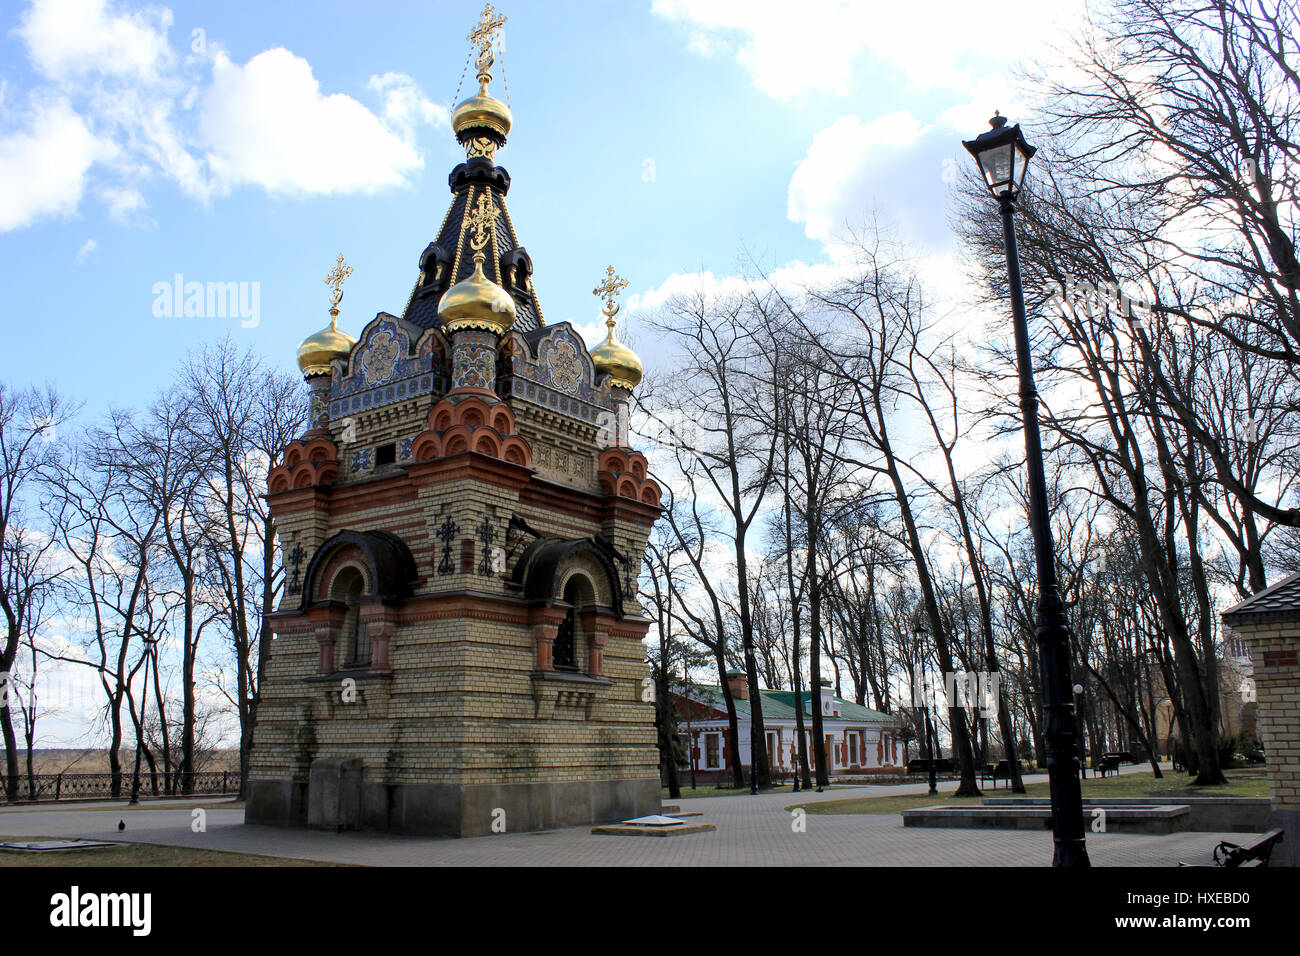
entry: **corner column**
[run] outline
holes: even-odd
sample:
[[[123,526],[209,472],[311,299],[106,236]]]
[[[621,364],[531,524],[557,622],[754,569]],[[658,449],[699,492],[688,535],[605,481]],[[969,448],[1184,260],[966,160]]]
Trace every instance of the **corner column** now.
[[[533,629],[536,651],[536,670],[542,672],[554,672],[553,653],[553,645],[560,626],[564,619],[567,608],[535,608],[530,615],[530,624]]]

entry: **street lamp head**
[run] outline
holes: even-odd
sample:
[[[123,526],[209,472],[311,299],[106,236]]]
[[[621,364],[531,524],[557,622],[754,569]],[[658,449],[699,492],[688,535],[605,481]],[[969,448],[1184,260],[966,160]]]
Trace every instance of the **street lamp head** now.
[[[997,113],[990,121],[991,128],[971,141],[963,141],[964,146],[976,160],[987,185],[993,196],[1000,201],[1014,202],[1020,193],[1027,165],[1037,149],[1026,142],[1018,123],[1008,128],[1006,118]]]

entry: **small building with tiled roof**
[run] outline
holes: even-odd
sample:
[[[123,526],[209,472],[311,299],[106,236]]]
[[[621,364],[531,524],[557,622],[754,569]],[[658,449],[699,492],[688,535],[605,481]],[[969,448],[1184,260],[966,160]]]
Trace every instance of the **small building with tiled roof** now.
[[[1273,811],[1270,826],[1284,830],[1284,841],[1272,852],[1271,865],[1300,866],[1300,572],[1263,590],[1222,613],[1223,624],[1249,646],[1258,710],[1258,730],[1266,755]]]
[[[830,775],[843,776],[902,772],[905,761],[899,718],[835,696],[826,681],[818,692]],[[694,769],[697,781],[720,781],[732,778],[729,719],[723,689],[717,685],[692,685],[687,692],[672,695],[678,723],[677,730],[686,743],[687,769]],[[796,695],[791,691],[760,689],[764,727],[771,766],[775,775],[789,773],[798,765]],[[751,761],[751,699],[745,675],[733,671],[728,681],[737,713],[738,740],[741,765],[747,778]],[[804,731],[810,769],[812,765],[812,691],[803,691],[799,696],[804,712]]]

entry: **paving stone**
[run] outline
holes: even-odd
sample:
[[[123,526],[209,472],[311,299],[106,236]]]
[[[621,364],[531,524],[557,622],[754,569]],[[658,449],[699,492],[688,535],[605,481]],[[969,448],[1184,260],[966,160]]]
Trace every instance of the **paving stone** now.
[[[922,783],[891,787],[875,786],[794,794],[787,789],[773,793],[679,800],[682,811],[701,813],[696,820],[716,826],[716,832],[682,840],[610,840],[583,827],[466,838],[429,838],[362,832],[333,833],[243,824],[242,810],[207,810],[207,833],[192,833],[190,809],[132,810],[126,834],[117,834],[120,804],[81,809],[16,807],[0,809],[0,834],[11,837],[60,836],[160,844],[367,865],[436,866],[912,866],[983,867],[1049,866],[1052,854],[1051,832],[905,828],[900,815],[804,815],[804,832],[795,832],[795,816],[784,808],[793,804],[892,794],[925,794],[927,787]],[[1221,839],[1241,843],[1241,834],[1187,832],[1165,835],[1111,833],[1086,835],[1089,854],[1094,866],[1175,866],[1181,861],[1209,864],[1213,848]],[[948,784],[941,791],[950,794],[956,785]]]

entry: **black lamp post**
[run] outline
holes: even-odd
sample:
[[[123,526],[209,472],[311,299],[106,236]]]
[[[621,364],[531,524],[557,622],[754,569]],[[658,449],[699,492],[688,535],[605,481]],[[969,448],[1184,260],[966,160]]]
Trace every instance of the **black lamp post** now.
[[[1082,696],[1084,689],[1082,684],[1076,683],[1072,687],[1076,702],[1076,714],[1081,716],[1076,720],[1077,734],[1077,748],[1079,763],[1079,774],[1081,779],[1086,778],[1086,759],[1084,743],[1084,736],[1081,715]]]
[[[928,769],[929,795],[938,795],[933,741],[934,737],[930,716],[928,694],[922,705],[925,725]],[[927,631],[918,622],[914,628],[914,634],[917,640],[918,647],[922,644]],[[921,671],[923,684],[925,673],[924,664],[922,662]]]
[[[998,202],[1002,220],[1020,387],[1019,391],[1025,436],[1031,528],[1034,537],[1038,592],[1036,636],[1039,652],[1047,758],[1055,846],[1052,866],[1069,867],[1090,866],[1085,843],[1081,790],[1075,755],[1076,720],[1070,693],[1071,685],[1068,651],[1068,630],[1058,588],[1046,493],[1043,459],[1037,417],[1038,399],[1035,387],[1016,243],[1013,214],[1028,162],[1037,150],[1026,142],[1018,124],[1008,128],[1006,118],[996,114],[990,121],[991,129],[963,144],[977,162],[991,194]]]
[[[924,708],[924,713],[926,732],[928,763],[928,769],[929,795],[938,795],[933,741],[934,736],[929,711],[928,703]]]

